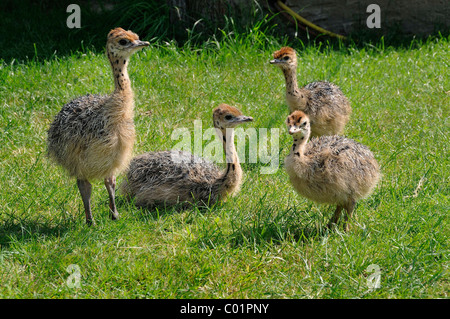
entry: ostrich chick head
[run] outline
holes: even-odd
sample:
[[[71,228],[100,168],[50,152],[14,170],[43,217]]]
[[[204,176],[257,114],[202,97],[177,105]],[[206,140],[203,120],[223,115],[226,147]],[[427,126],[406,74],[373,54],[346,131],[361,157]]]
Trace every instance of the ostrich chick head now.
[[[139,40],[139,36],[135,33],[129,30],[127,31],[119,27],[111,30],[107,37],[107,52],[112,55],[111,57],[127,59],[131,55],[144,47],[149,46],[150,42]]]
[[[276,65],[277,66],[283,69],[296,69],[297,65],[297,58],[296,51],[290,47],[284,47],[279,50],[274,52],[273,55],[273,60],[270,60],[270,64]]]

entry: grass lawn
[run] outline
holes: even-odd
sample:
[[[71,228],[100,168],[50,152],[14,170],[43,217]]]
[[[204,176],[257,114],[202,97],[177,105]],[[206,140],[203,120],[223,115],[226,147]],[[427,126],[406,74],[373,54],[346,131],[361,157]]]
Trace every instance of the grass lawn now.
[[[108,93],[114,88],[110,69],[104,53],[77,52],[66,56],[0,63],[0,298],[447,298],[449,290],[449,182],[450,38],[440,37],[411,43],[411,47],[384,47],[383,43],[371,45],[333,47],[325,45],[303,46],[301,42],[279,43],[258,38],[231,36],[224,40],[206,42],[203,47],[177,47],[172,44],[154,44],[132,57],[129,72],[136,98],[135,119],[137,138],[134,153],[170,149],[179,141],[170,139],[173,129],[185,127],[192,131],[194,120],[201,120],[204,131],[212,126],[212,109],[222,102],[237,106],[256,121],[244,127],[279,129],[279,166],[274,174],[260,174],[263,163],[243,163],[245,178],[239,195],[211,208],[141,210],[117,196],[120,220],[110,221],[108,213],[108,195],[101,181],[94,182],[92,197],[95,227],[86,227],[81,198],[74,180],[46,158],[46,132],[53,118],[64,104],[74,97],[88,93]],[[285,43],[299,51],[299,85],[326,79],[339,85],[351,102],[354,112],[344,134],[369,146],[380,163],[383,176],[373,195],[357,204],[355,218],[348,233],[326,230],[325,226],[335,208],[315,204],[297,195],[290,184],[282,164],[292,142],[283,123],[289,112],[284,100],[284,80],[280,70],[268,63],[272,52]],[[370,288],[371,278],[379,274],[380,288]]]

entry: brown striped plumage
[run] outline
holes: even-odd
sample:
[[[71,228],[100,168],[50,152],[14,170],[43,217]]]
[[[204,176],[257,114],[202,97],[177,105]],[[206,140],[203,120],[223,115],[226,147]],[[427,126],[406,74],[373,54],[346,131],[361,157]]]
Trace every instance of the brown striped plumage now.
[[[223,171],[211,162],[187,152],[177,151],[170,151],[150,152],[134,157],[131,161],[126,180],[120,185],[120,191],[129,199],[134,198],[134,203],[138,206],[150,207],[156,205],[173,205],[181,202],[185,204],[196,202],[206,205],[212,205],[218,201],[223,200],[228,196],[236,194],[239,190],[242,180],[242,171],[234,144],[234,126],[253,120],[251,117],[245,116],[236,108],[222,103],[213,111],[213,122],[220,140],[222,140],[227,162],[227,169]]]
[[[295,50],[289,47],[284,47],[272,54],[274,58],[270,63],[280,67],[285,77],[286,87],[286,101],[289,107],[290,112],[297,110],[301,110],[309,116],[311,123],[311,136],[316,136],[341,134],[351,114],[351,110],[350,103],[339,88],[335,84],[325,81],[312,82],[301,88],[298,88],[296,71],[297,69],[297,56]]]
[[[89,94],[75,99],[66,104],[56,116],[48,131],[47,145],[49,157],[68,171],[69,175],[77,178],[77,184],[80,190],[85,208],[86,220],[88,224],[92,224],[92,216],[90,204],[91,185],[89,181],[95,179],[104,179],[109,195],[111,216],[115,219],[118,215],[114,200],[115,186],[115,176],[126,168],[131,158],[132,150],[135,138],[135,132],[133,118],[134,99],[127,71],[127,66],[129,58],[133,53],[149,44],[148,42],[140,41],[137,35],[130,31],[126,31],[121,28],[117,28],[109,32],[107,39],[106,49],[113,73],[115,85],[114,93],[107,95],[93,95]]]
[[[346,209],[347,213],[345,217],[344,230],[348,230],[348,219],[352,214],[356,201],[369,195],[377,184],[380,177],[379,166],[371,151],[366,146],[348,138],[336,135],[316,137],[307,143],[310,133],[310,124],[308,116],[301,111],[294,111],[287,119],[286,123],[294,141],[290,154],[285,158],[285,168],[296,191],[301,195],[316,202],[337,205],[336,211],[328,226],[338,222],[342,208]]]

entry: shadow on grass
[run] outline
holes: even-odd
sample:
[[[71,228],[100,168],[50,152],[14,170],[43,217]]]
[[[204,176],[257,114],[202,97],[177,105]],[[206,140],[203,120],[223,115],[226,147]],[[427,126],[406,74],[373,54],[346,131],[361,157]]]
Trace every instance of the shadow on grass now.
[[[181,202],[174,205],[159,204],[148,207],[138,206],[134,205],[134,200],[128,200],[123,196],[116,196],[116,205],[121,209],[130,212],[140,220],[144,221],[153,220],[157,220],[165,216],[187,212],[194,214],[206,214],[218,207],[224,204],[217,203],[211,206],[202,202],[195,202],[189,203]]]
[[[314,241],[320,241],[330,233],[330,230],[326,228],[326,224],[323,224],[317,221],[307,224],[294,220],[286,221],[282,222],[276,222],[268,224],[258,224],[254,222],[234,230],[233,233],[229,236],[232,246],[252,245],[260,245],[266,243],[278,245],[284,242],[289,242],[304,243]]]
[[[237,220],[233,222],[233,231],[229,238],[230,242],[235,246],[250,245],[258,245],[266,243],[279,244],[286,242],[305,243],[319,241],[330,235],[339,233],[344,234],[344,214],[342,214],[337,224],[328,228],[329,219],[333,216],[335,209],[335,205],[323,206],[319,209],[315,209],[314,204],[310,202],[307,206],[300,209],[294,206],[278,211],[270,208],[264,207],[258,212],[253,220],[247,223]],[[356,214],[349,221],[350,228],[349,233],[352,233],[353,225],[356,218]],[[371,206],[376,207],[377,205],[376,201],[372,200]]]
[[[230,236],[233,247],[234,246],[248,245],[250,243],[254,243],[258,245],[265,243],[280,244],[283,242],[294,242],[299,243],[320,240],[331,232],[324,227],[318,226],[305,226],[297,227],[290,225],[284,225],[282,226],[278,226],[266,227],[258,229],[250,228],[252,229],[244,229],[235,232]]]
[[[276,211],[266,207],[257,212],[249,220],[238,216],[231,220],[231,232],[221,229],[211,229],[206,233],[197,237],[196,245],[212,248],[221,245],[229,245],[232,247],[240,247],[245,246],[256,247],[265,246],[265,244],[273,244],[278,245],[284,242],[294,242],[298,243],[316,241],[320,241],[334,231],[327,228],[324,220],[324,216],[319,212],[311,210],[312,204],[309,204],[306,209],[300,210],[292,208]]]
[[[14,242],[23,242],[35,240],[40,238],[59,237],[74,228],[77,223],[74,217],[69,217],[57,220],[53,219],[50,220],[44,217],[26,217],[24,218],[9,214],[0,220],[0,248],[5,248],[10,246]]]

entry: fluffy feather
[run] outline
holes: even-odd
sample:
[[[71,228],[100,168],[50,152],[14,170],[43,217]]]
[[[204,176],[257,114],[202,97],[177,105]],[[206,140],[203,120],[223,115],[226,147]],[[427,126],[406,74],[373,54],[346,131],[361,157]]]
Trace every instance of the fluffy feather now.
[[[238,192],[242,181],[242,171],[234,144],[234,133],[233,129],[236,125],[253,120],[251,118],[243,115],[240,110],[226,104],[221,104],[213,111],[213,122],[222,141],[227,160],[227,166],[225,172],[209,161],[186,152],[176,151],[169,151],[151,152],[140,155],[132,159],[127,175],[127,179],[120,185],[120,190],[128,199],[135,198],[135,205],[149,207],[162,204],[173,205],[182,202],[187,204],[197,201],[209,206],[220,200],[225,200],[227,196],[233,196]]]
[[[316,202],[337,205],[337,212],[329,224],[337,222],[341,209],[346,208],[348,216],[351,216],[355,202],[371,194],[380,177],[379,166],[373,154],[368,147],[351,139],[337,135],[316,137],[307,143],[310,134],[309,119],[307,115],[300,111],[295,111],[287,118],[287,126],[294,139],[294,143],[289,155],[285,159],[285,168],[296,191],[301,195]]]
[[[348,100],[338,86],[332,83],[326,81],[312,82],[301,88],[298,88],[296,71],[297,69],[297,54],[291,47],[284,47],[273,53],[274,60],[271,63],[281,68],[285,78],[286,86],[286,101],[289,107],[290,112],[297,110],[301,110],[310,117],[311,125],[311,135],[316,136],[341,134],[351,115],[351,107]]]

